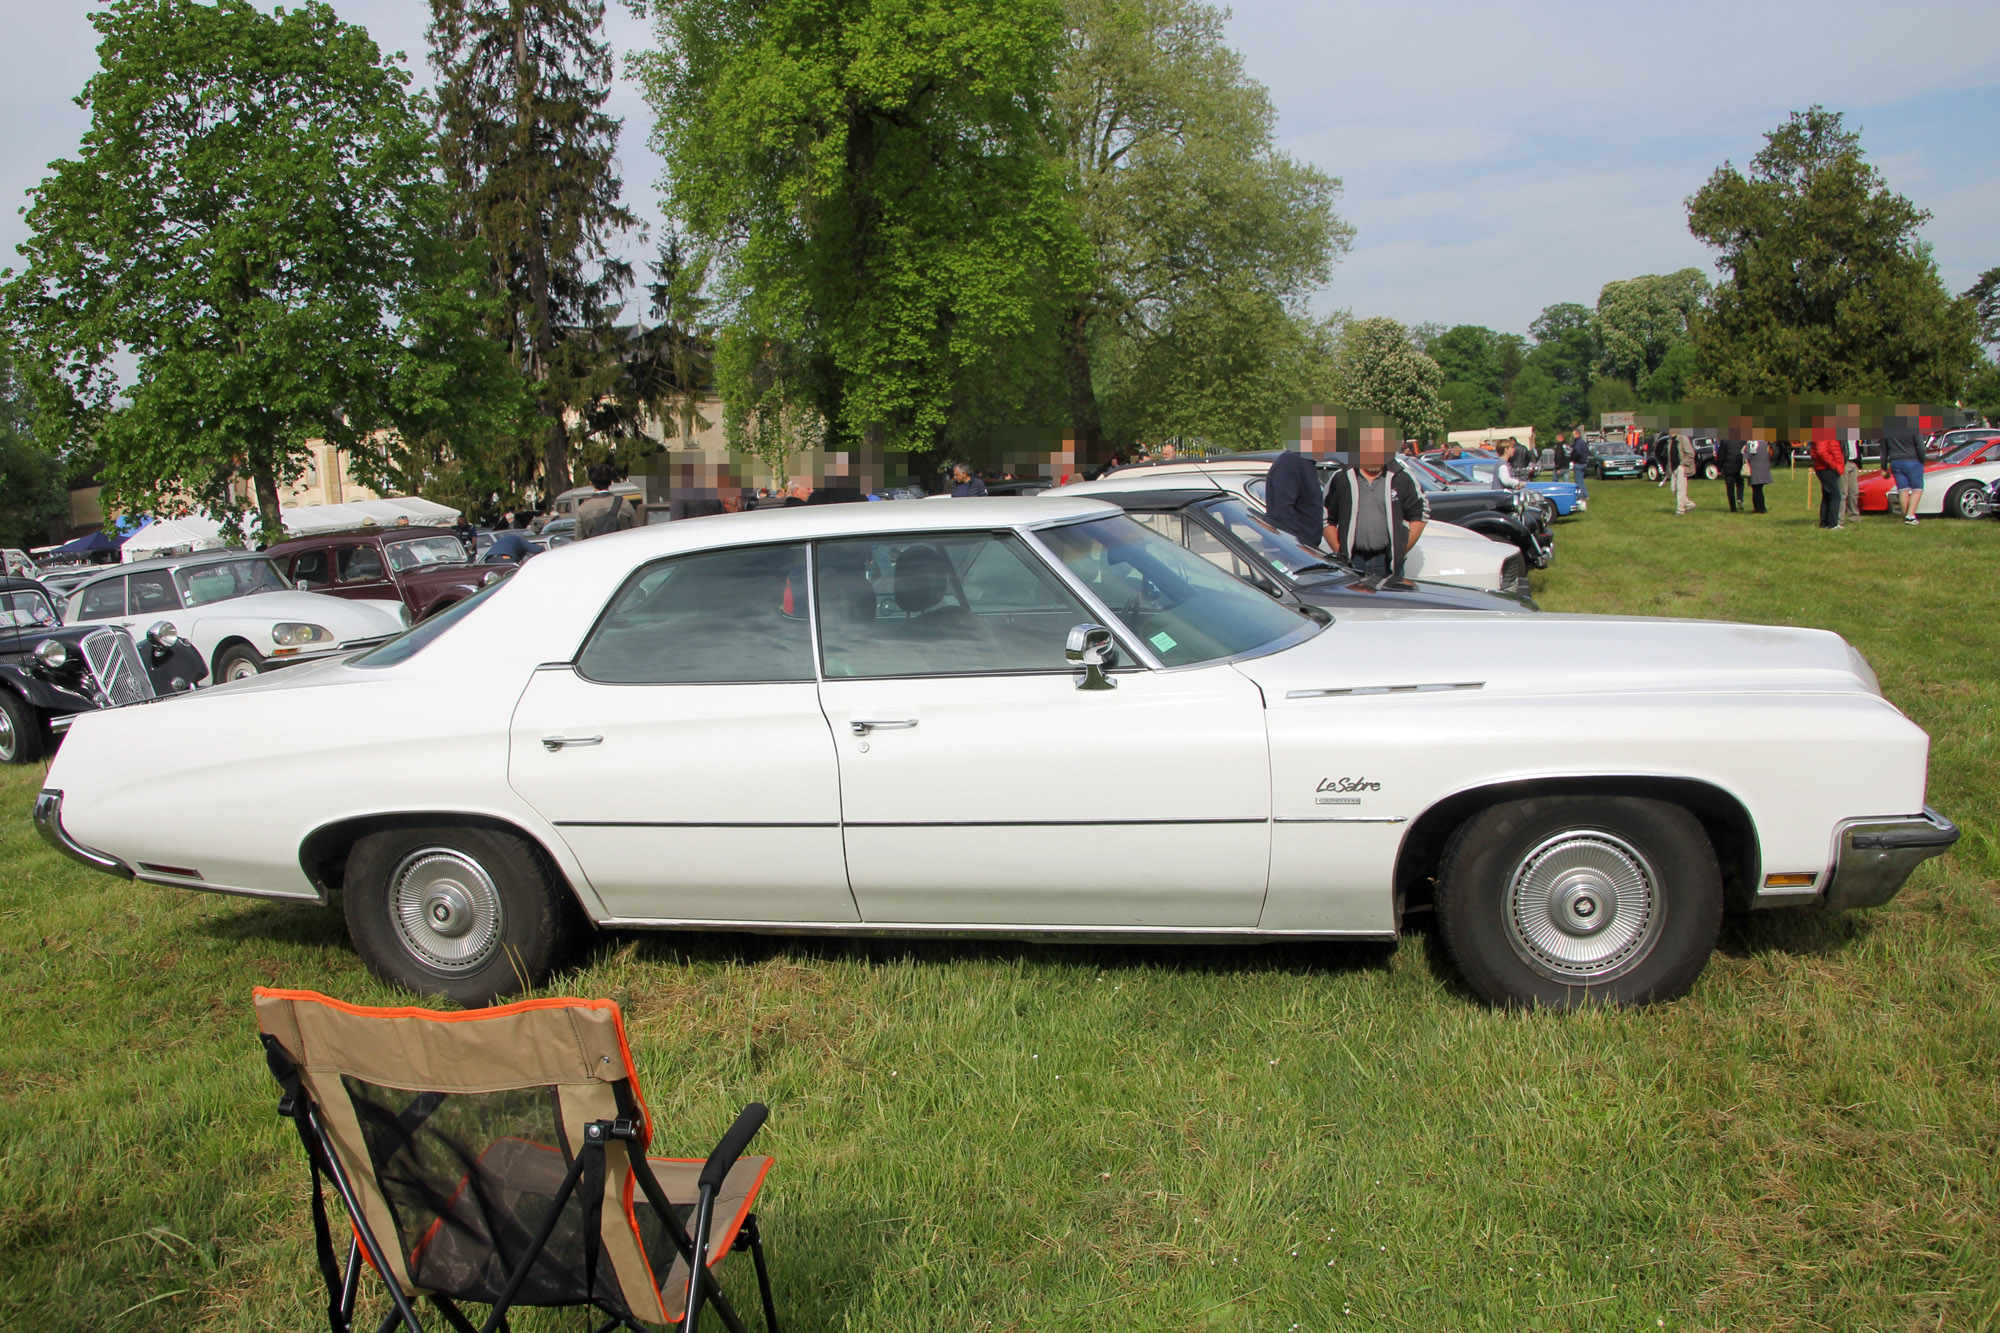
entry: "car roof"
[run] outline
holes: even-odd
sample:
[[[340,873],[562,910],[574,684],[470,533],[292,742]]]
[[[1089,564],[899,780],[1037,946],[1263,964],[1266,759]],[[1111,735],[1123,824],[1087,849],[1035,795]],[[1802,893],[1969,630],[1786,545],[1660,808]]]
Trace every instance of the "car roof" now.
[[[46,594],[50,591],[39,580],[14,576],[0,575],[0,592],[25,591],[40,591]]]
[[[266,557],[267,551],[254,551],[243,548],[228,549],[197,552],[182,556],[157,558],[104,567],[103,576],[94,575],[83,583],[99,581],[101,577],[139,572],[170,570],[242,559],[248,557]]]
[[[1227,493],[1213,487],[1170,490],[1143,488],[1126,491],[1094,491],[1087,498],[1113,504],[1125,509],[1166,510],[1178,510],[1200,502],[1216,500]]]

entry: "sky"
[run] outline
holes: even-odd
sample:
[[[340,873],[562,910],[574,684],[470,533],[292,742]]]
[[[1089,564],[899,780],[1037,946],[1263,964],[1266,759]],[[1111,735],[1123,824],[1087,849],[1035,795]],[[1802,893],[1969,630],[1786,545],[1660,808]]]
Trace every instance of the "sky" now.
[[[2000,3],[1918,0],[1892,5],[1841,0],[1693,0],[1648,6],[1545,0],[1238,0],[1226,29],[1250,76],[1271,90],[1281,150],[1343,181],[1338,211],[1358,232],[1314,308],[1524,333],[1542,307],[1565,300],[1593,304],[1604,282],[1711,263],[1712,253],[1687,233],[1684,202],[1725,159],[1743,167],[1788,113],[1817,103],[1844,113],[1889,185],[1934,214],[1924,230],[1949,289],[1961,292],[2000,257]],[[97,67],[88,3],[14,4],[5,29],[18,58],[0,90],[0,265],[12,265],[26,226],[17,211],[52,160],[73,155],[87,119],[71,100]],[[650,116],[621,56],[649,42],[648,26],[612,0],[606,25],[621,62],[609,109],[624,120],[620,159],[627,205],[657,230],[659,161],[644,145]],[[429,7],[418,0],[332,0],[342,17],[367,27],[385,51],[404,50],[420,83],[428,83],[423,34]],[[642,262],[651,249],[633,236],[628,257]]]

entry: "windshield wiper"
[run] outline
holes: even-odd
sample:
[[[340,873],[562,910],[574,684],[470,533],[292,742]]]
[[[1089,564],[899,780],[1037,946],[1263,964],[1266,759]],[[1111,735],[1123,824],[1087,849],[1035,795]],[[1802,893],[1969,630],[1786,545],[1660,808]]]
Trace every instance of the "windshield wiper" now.
[[[1295,574],[1316,571],[1324,571],[1341,572],[1342,566],[1322,561],[1316,561],[1291,568],[1291,572]]]

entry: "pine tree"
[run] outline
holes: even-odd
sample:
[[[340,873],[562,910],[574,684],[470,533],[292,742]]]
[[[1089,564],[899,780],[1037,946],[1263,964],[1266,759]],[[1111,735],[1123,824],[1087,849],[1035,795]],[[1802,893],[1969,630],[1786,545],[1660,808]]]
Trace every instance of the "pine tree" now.
[[[547,496],[558,494],[572,483],[567,409],[587,410],[618,379],[617,340],[609,332],[632,272],[610,252],[614,238],[634,225],[634,217],[618,203],[621,183],[614,169],[618,119],[603,112],[612,77],[612,55],[602,36],[603,0],[432,0],[431,61],[438,74],[440,154],[462,232],[485,243],[493,288],[504,300],[496,334],[506,341],[516,367],[534,386],[542,429],[539,460]],[[522,481],[535,466],[528,451]]]

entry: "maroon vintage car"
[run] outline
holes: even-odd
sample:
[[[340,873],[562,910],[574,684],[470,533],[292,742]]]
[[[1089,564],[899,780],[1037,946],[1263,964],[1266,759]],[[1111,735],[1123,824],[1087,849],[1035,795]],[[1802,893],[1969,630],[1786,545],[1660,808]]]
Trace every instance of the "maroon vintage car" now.
[[[399,598],[408,606],[413,623],[512,573],[515,566],[472,564],[457,536],[448,529],[408,527],[315,536],[273,545],[266,554],[276,559],[298,588],[358,599]]]

